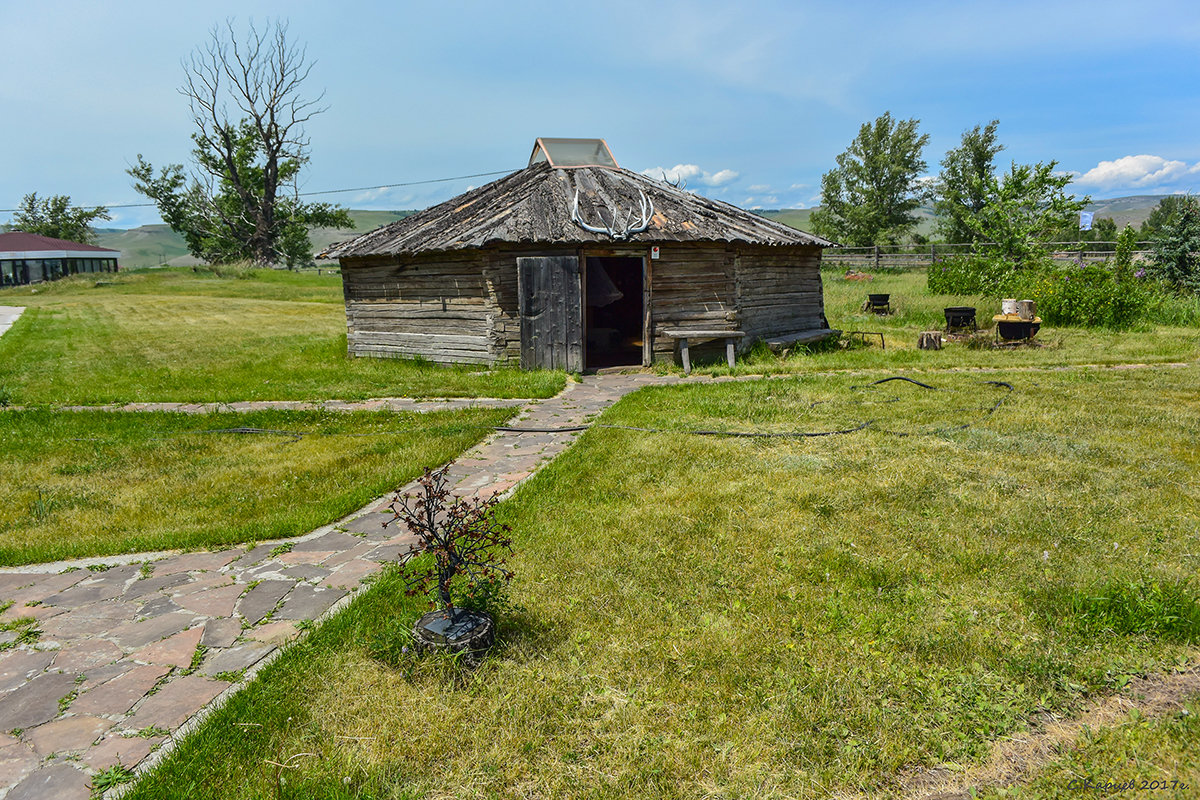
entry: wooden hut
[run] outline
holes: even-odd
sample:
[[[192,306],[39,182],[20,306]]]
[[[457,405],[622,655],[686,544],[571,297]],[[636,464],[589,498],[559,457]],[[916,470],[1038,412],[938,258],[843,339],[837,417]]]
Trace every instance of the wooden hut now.
[[[603,139],[537,139],[528,167],[419,213],[334,246],[323,255],[341,261],[351,355],[421,357],[440,363],[520,364],[524,368],[565,368],[569,371],[670,360],[699,341],[741,350],[755,340],[813,340],[828,334],[819,268],[822,249],[832,243],[741,209],[619,167]]]

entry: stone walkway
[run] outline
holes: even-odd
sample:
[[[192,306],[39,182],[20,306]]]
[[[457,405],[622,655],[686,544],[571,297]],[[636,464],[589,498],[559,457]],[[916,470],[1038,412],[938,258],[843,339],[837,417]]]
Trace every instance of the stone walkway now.
[[[0,335],[3,335],[16,321],[21,315],[26,308],[23,307],[0,306]]]
[[[243,684],[312,622],[338,610],[384,564],[408,554],[415,543],[408,532],[382,526],[390,498],[381,498],[348,518],[299,538],[215,552],[140,554],[0,570],[0,649],[0,712],[0,796],[7,800],[88,798],[91,776],[115,765],[146,768],[169,750],[175,738]],[[579,432],[547,433],[500,431],[463,455],[451,470],[458,495],[506,493],[571,444]],[[511,427],[538,429],[580,426],[624,395],[643,386],[680,382],[679,377],[644,375],[588,376],[553,399],[522,402],[524,407]]]

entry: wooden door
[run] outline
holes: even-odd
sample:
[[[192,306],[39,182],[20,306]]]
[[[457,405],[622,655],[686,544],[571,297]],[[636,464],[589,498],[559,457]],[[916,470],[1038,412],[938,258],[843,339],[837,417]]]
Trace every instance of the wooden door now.
[[[571,372],[578,372],[583,370],[583,344],[581,310],[581,279],[578,258],[573,256],[517,258],[522,368],[564,369]]]

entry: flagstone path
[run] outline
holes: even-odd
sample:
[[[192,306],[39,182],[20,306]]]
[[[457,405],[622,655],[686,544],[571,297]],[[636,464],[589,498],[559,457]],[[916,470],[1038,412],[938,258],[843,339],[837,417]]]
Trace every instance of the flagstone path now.
[[[89,797],[91,775],[117,765],[147,768],[210,709],[237,690],[311,622],[338,610],[375,572],[413,550],[414,537],[394,527],[382,528],[390,498],[381,498],[342,521],[297,538],[213,552],[138,554],[0,570],[0,649],[0,712],[0,796],[6,800],[70,800]],[[523,432],[500,430],[457,460],[451,472],[457,495],[507,493],[573,442],[580,432]],[[511,427],[525,429],[581,427],[622,396],[643,386],[680,382],[679,376],[639,375],[588,376],[553,399],[527,401]]]
[[[21,315],[26,308],[23,307],[0,306],[0,335],[3,335],[16,321]]]

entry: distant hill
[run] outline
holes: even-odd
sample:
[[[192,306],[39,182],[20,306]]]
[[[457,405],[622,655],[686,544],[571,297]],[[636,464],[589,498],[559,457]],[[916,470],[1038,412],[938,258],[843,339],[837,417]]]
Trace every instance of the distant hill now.
[[[802,209],[760,210],[756,213],[795,228],[806,231],[811,231],[810,217],[814,208]],[[915,211],[919,221],[917,229],[919,233],[925,236],[931,235],[937,218],[931,207],[923,206]]]
[[[1150,213],[1166,195],[1136,195],[1095,201],[1087,206],[1086,210],[1093,212],[1096,219],[1105,218],[1112,218],[1120,230],[1126,225],[1137,227],[1147,220]]]
[[[165,224],[154,224],[126,230],[116,229],[97,229],[97,244],[103,247],[121,251],[120,265],[127,268],[134,268],[164,265],[177,266],[189,266],[200,263],[189,254],[183,239]],[[349,214],[357,226],[352,230],[323,228],[316,228],[310,231],[310,236],[315,252],[319,252],[331,244],[374,229],[403,218],[415,212],[411,210],[390,211],[350,210]]]

